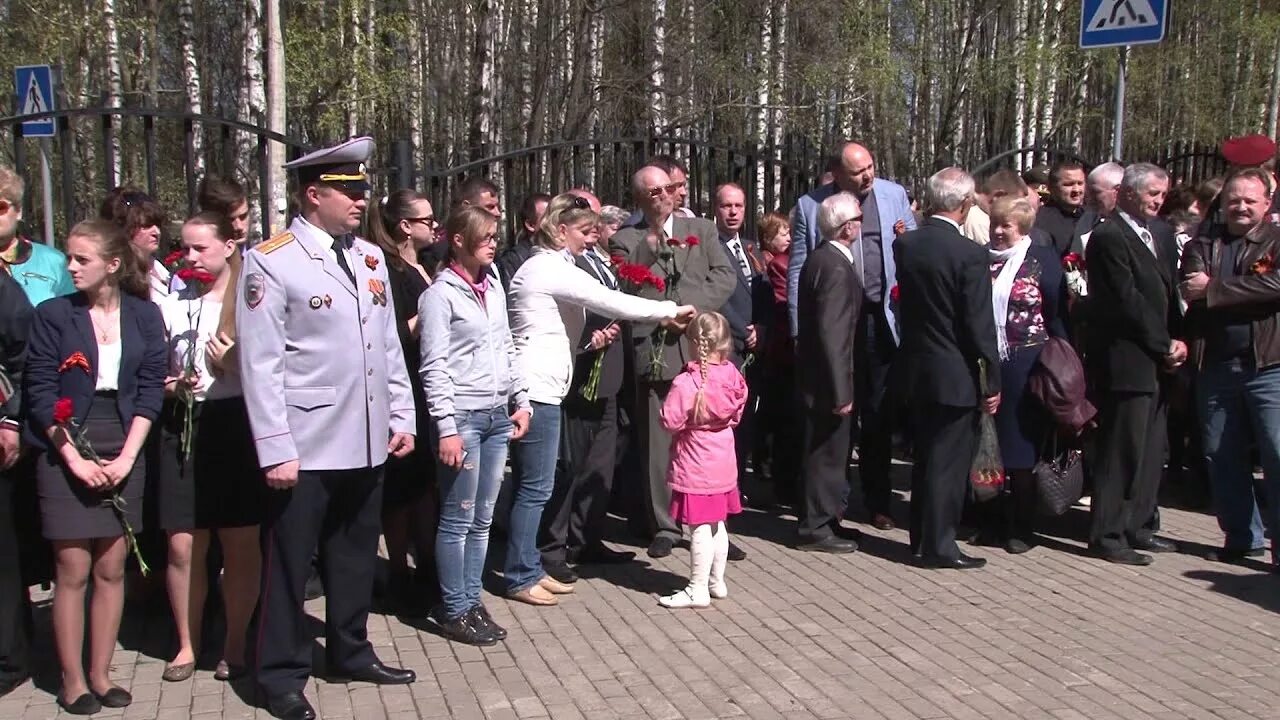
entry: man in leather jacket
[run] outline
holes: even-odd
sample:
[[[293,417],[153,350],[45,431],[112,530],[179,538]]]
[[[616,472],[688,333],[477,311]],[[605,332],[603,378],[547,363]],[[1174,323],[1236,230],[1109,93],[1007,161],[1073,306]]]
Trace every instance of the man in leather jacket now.
[[[1219,523],[1225,534],[1224,547],[1211,557],[1228,563],[1264,554],[1263,524],[1254,492],[1249,443],[1251,437],[1257,442],[1270,498],[1267,524],[1275,531],[1280,512],[1280,417],[1280,337],[1280,229],[1267,220],[1271,201],[1270,179],[1264,169],[1249,168],[1236,171],[1223,186],[1222,199],[1224,222],[1220,229],[1190,241],[1184,249],[1182,295],[1190,305],[1187,326],[1193,339],[1189,357],[1199,370],[1200,419],[1204,423],[1205,451]]]

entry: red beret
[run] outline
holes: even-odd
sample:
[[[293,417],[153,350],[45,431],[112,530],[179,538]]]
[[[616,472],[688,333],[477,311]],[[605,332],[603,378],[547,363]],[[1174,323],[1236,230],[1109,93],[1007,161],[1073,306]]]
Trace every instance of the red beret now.
[[[1260,165],[1276,157],[1277,147],[1275,142],[1265,135],[1254,134],[1245,136],[1230,138],[1222,143],[1221,154],[1230,164],[1243,167]]]

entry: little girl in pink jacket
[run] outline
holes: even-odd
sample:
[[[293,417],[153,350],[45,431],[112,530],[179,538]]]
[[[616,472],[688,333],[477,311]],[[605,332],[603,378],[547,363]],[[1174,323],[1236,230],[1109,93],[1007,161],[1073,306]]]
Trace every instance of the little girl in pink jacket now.
[[[661,412],[663,427],[673,435],[667,480],[672,490],[670,512],[675,521],[690,527],[691,572],[688,587],[658,601],[668,608],[709,607],[711,598],[727,597],[724,575],[729,546],[725,518],[742,511],[733,430],[741,420],[748,395],[745,379],[729,360],[732,346],[729,324],[723,316],[714,312],[697,315],[684,335],[698,361],[687,364],[685,371],[675,378]]]

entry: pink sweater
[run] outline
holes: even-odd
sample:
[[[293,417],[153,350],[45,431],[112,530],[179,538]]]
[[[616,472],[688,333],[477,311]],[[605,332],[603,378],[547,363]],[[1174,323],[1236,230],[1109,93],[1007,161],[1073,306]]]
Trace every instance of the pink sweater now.
[[[704,394],[704,420],[695,423],[693,415],[701,376],[698,363],[692,362],[675,379],[663,405],[661,417],[664,428],[673,434],[667,482],[673,490],[689,494],[714,495],[737,489],[737,465],[733,429],[741,421],[748,394],[745,379],[732,363],[726,362],[708,367],[707,384]]]

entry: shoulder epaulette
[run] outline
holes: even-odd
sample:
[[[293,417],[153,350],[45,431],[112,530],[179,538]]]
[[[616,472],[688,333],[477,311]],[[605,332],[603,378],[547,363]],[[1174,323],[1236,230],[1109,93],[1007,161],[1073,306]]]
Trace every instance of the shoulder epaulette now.
[[[260,244],[254,248],[262,254],[268,254],[293,241],[295,237],[292,232],[285,231]]]

